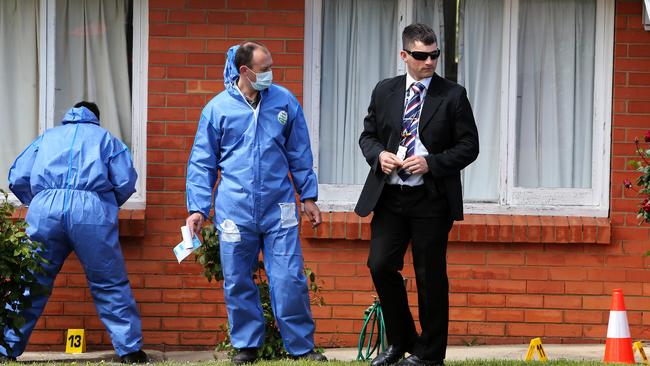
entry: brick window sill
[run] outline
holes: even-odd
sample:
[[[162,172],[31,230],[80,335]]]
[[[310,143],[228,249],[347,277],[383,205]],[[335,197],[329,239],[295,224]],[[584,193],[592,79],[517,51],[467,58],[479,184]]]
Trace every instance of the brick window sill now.
[[[576,243],[611,244],[611,227],[609,218],[555,216],[513,215],[474,215],[465,215],[465,221],[455,222],[448,239],[452,242],[503,243],[563,243],[567,244]],[[314,230],[307,219],[303,215],[301,225],[301,233],[304,238],[323,239],[370,240],[370,223],[372,215],[362,218],[351,212],[323,212],[323,223]]]
[[[145,237],[145,209],[120,209],[118,214],[119,222],[119,231],[121,237]],[[24,219],[27,212],[27,207],[18,207],[14,213],[13,218],[15,219],[20,218]]]
[[[145,237],[145,209],[120,209],[118,214],[119,222],[119,233],[121,237]]]

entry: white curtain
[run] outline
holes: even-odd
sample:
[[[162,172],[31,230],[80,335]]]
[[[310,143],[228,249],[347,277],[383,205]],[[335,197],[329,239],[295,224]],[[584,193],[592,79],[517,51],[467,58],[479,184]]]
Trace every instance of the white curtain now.
[[[7,182],[8,170],[16,157],[38,135],[39,101],[39,55],[38,51],[39,41],[39,0],[1,0],[0,5],[0,49],[2,54],[0,61],[0,188],[6,190],[8,186]]]
[[[517,118],[516,186],[533,188],[538,187],[586,188],[591,186],[592,141],[596,4],[595,0],[521,0],[519,14]]]
[[[466,87],[479,132],[480,152],[478,159],[463,171],[464,200],[494,202],[499,198],[499,164],[501,112],[500,107],[500,96],[502,72],[502,56],[503,0],[461,0],[459,7],[459,54],[458,79],[460,84]]]
[[[358,140],[363,127],[363,119],[366,114],[372,91],[378,81],[396,75],[398,54],[401,49],[401,30],[398,21],[398,0],[328,0],[323,2],[321,93],[319,138],[319,182],[326,184],[363,184],[369,168],[359,149]],[[430,25],[437,34],[439,48],[443,49],[444,31],[442,0],[416,0],[412,19]],[[442,73],[444,62],[441,57],[438,63],[437,73]]]
[[[421,23],[429,25],[433,29],[436,34],[438,42],[438,46],[442,52],[441,53],[437,65],[436,73],[441,76],[445,76],[444,70],[445,60],[443,47],[445,38],[444,25],[444,19],[443,0],[416,0],[414,4],[414,19],[416,23]]]
[[[61,120],[65,112],[80,100],[93,101],[99,105],[101,125],[130,146],[131,142],[131,90],[128,65],[129,59],[126,26],[127,5],[125,0],[59,0],[56,4],[56,58],[55,123]]]
[[[360,151],[358,140],[363,127],[363,119],[366,113],[372,91],[378,81],[395,75],[397,55],[401,42],[397,40],[397,2],[393,0],[329,0],[323,2],[323,11],[321,93],[319,140],[319,182],[327,184],[363,184],[369,168]]]

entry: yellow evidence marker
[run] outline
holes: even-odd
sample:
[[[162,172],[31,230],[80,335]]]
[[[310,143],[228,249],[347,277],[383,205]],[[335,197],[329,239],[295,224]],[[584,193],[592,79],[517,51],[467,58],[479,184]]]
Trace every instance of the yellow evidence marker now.
[[[543,362],[548,361],[546,354],[543,348],[542,343],[540,338],[535,338],[531,340],[527,353],[525,360],[526,361],[532,361],[534,353],[537,352],[539,359],[539,360]]]
[[[638,351],[644,364],[650,364],[648,360],[648,358],[643,348],[643,343],[640,341],[638,341],[633,343],[633,353],[637,351]]]
[[[66,339],[66,353],[73,353],[71,354],[79,353],[83,353],[86,351],[86,347],[84,333],[84,329],[68,329]]]

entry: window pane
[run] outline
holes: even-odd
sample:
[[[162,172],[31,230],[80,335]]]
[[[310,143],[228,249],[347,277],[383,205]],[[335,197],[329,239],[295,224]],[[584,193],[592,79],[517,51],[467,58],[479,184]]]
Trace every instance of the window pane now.
[[[459,12],[460,26],[459,46],[460,54],[458,71],[460,84],[465,86],[473,110],[480,136],[480,153],[478,159],[463,171],[464,197],[466,201],[479,201],[496,202],[499,196],[499,175],[500,127],[501,123],[500,96],[502,73],[502,56],[503,0],[468,0],[460,2]]]
[[[39,11],[38,0],[1,0],[0,5],[0,49],[2,53],[0,60],[0,108],[2,115],[0,122],[0,189],[8,189],[7,179],[8,171],[12,163],[21,151],[29,145],[38,134],[39,106],[39,55],[38,51],[39,39]]]
[[[61,120],[65,112],[79,100],[95,101],[100,109],[101,125],[130,146],[131,142],[131,85],[129,68],[131,51],[127,48],[131,45],[131,2],[123,0],[58,0],[56,4],[56,23],[55,124]]]
[[[520,5],[518,39],[517,132],[515,185],[520,187],[573,188],[591,188],[594,73],[594,52],[596,24],[596,2],[580,0],[521,0]]]
[[[363,128],[363,121],[373,88],[379,80],[395,75],[398,46],[397,0],[329,0],[323,2],[322,59],[320,120],[319,139],[319,182],[327,184],[363,184],[369,168],[360,151],[358,139]]]

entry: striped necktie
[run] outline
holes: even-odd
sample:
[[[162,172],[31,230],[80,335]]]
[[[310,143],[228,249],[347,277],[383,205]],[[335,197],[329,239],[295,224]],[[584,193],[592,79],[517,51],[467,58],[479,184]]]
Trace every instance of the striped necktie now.
[[[426,89],[424,85],[418,82],[414,82],[409,89],[410,96],[406,104],[402,124],[403,130],[400,145],[406,147],[406,152],[405,159],[414,155],[415,149],[415,142],[417,134],[419,122],[419,119],[422,103],[421,93]],[[397,174],[404,182],[412,174],[404,169],[400,169]]]

